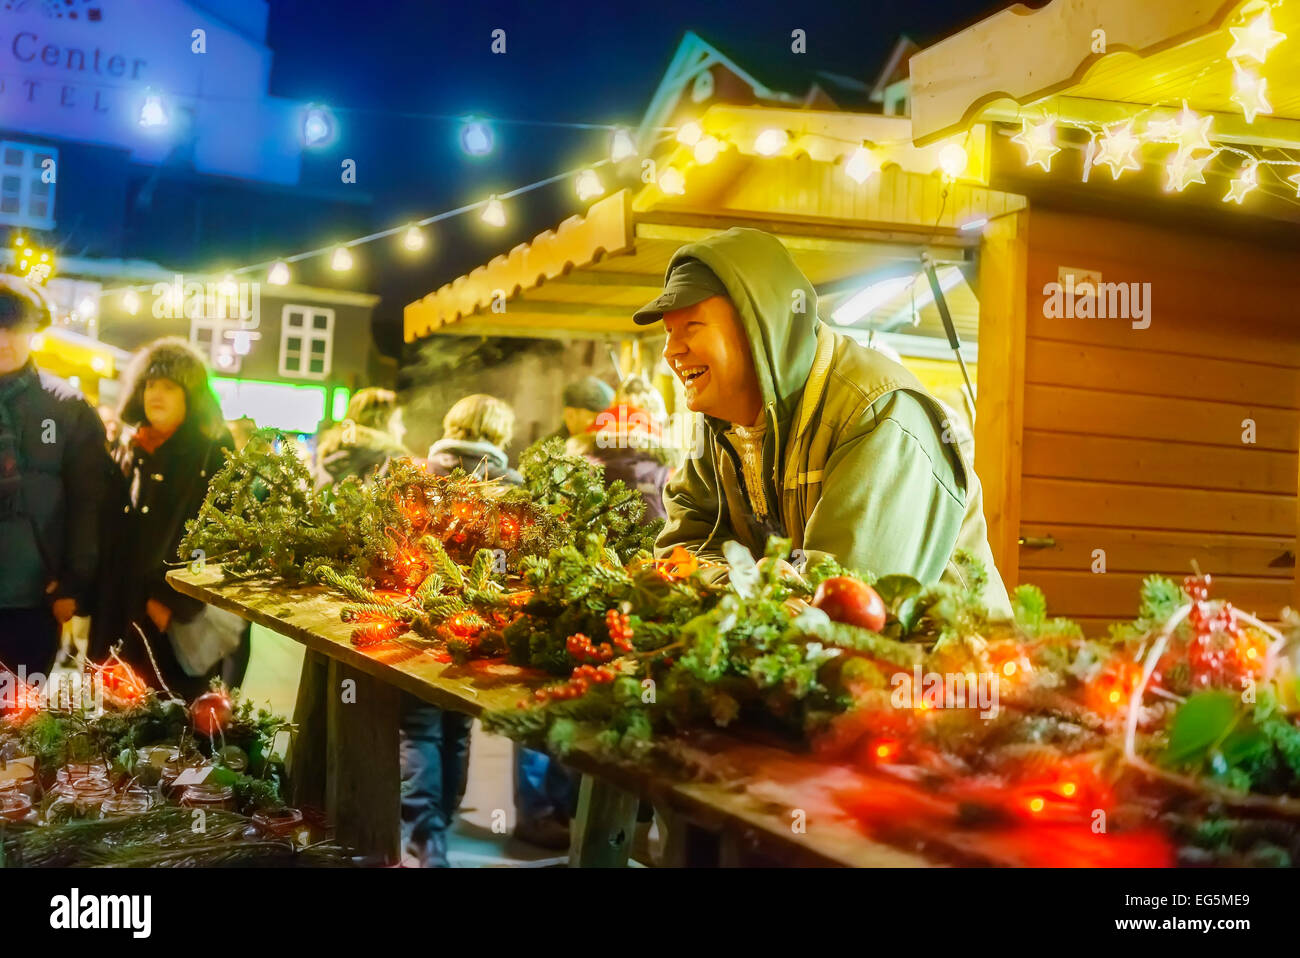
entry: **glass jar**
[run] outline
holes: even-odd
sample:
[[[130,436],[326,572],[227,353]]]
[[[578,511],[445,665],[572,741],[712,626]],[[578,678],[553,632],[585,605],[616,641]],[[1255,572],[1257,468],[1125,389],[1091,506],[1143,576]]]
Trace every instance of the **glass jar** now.
[[[10,790],[19,792],[34,800],[40,796],[40,784],[33,768],[25,763],[17,764],[10,763],[6,764],[0,763],[0,794]]]
[[[187,786],[182,793],[179,802],[184,807],[192,808],[234,810],[234,791],[230,786],[211,784],[198,784]]]
[[[79,780],[90,779],[108,782],[108,765],[101,760],[92,760],[85,762],[71,762],[58,770],[56,774],[56,791]]]
[[[259,810],[252,815],[252,823],[260,833],[268,837],[278,838],[295,837],[298,832],[302,831],[303,814],[300,810],[292,808]]]
[[[110,797],[104,801],[100,809],[100,817],[106,819],[119,819],[141,814],[150,810],[154,804],[151,793],[145,789],[134,787],[130,787],[119,793]]]
[[[46,819],[52,823],[63,821],[75,817],[99,817],[104,802],[113,796],[113,788],[107,781],[93,778],[82,778],[70,783],[61,785],[56,788],[57,797],[46,811]]]
[[[147,786],[152,787],[157,785],[163,780],[166,769],[170,765],[176,766],[180,760],[180,750],[176,747],[156,745],[136,749],[135,775],[138,780]],[[180,772],[178,767],[171,777]]]
[[[26,819],[32,811],[32,799],[17,789],[8,789],[0,793],[0,818],[6,821],[17,822]]]

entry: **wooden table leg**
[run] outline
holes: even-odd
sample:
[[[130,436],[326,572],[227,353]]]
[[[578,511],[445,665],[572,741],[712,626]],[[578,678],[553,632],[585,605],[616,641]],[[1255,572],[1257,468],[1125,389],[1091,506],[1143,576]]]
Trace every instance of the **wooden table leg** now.
[[[399,690],[335,660],[330,660],[327,693],[328,753],[326,773],[326,810],[340,841],[374,863],[397,864],[400,854]]]
[[[318,652],[307,650],[303,661],[293,719],[297,729],[287,754],[287,761],[292,790],[292,801],[296,807],[311,807],[324,811],[326,803],[326,782],[328,726],[327,719],[327,685],[329,678],[329,658]]]
[[[663,850],[659,864],[664,867],[717,867],[720,862],[720,836],[709,830],[699,827],[679,814],[670,810],[656,808]]]
[[[570,867],[626,867],[634,834],[638,797],[589,775],[582,775],[576,818],[569,860]]]

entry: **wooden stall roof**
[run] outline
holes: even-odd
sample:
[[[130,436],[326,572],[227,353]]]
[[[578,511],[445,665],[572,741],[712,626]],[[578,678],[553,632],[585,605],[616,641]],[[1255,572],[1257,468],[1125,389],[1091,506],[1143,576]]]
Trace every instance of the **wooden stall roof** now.
[[[961,229],[966,222],[1019,209],[1022,199],[987,188],[988,142],[983,127],[958,138],[969,160],[958,181],[946,184],[936,169],[944,142],[916,148],[906,118],[822,111],[713,105],[698,119],[704,132],[723,143],[719,155],[707,165],[694,162],[690,149],[673,141],[654,157],[659,169],[671,164],[683,172],[686,187],[681,195],[667,195],[655,184],[618,192],[592,204],[585,216],[575,216],[405,307],[405,338],[410,341],[436,333],[562,338],[625,339],[657,335],[654,328],[637,327],[630,319],[634,310],[659,294],[669,260],[681,245],[736,225],[750,225],[777,234],[818,291],[821,314],[827,317],[837,304],[874,280],[918,273],[920,253],[965,270],[947,297],[962,336],[973,340],[979,311],[968,273],[978,233]],[[917,320],[913,333],[941,336],[937,313],[924,296],[924,283],[900,290],[873,315],[890,327]],[[844,163],[865,141],[884,162],[880,172],[859,185],[844,172]],[[789,143],[774,156],[760,155],[752,148],[759,131],[770,128],[785,129]]]
[[[913,132],[918,145],[935,142],[983,120],[1014,120],[1028,104],[1059,117],[1106,123],[1132,116],[1134,105],[1159,106],[1147,116],[1152,122],[1178,111],[1184,98],[1194,111],[1214,117],[1215,140],[1288,148],[1300,146],[1300,59],[1292,46],[1300,36],[1300,4],[1277,4],[1270,9],[1274,29],[1288,36],[1292,47],[1276,50],[1256,72],[1265,78],[1273,115],[1259,115],[1249,125],[1229,98],[1234,90],[1234,66],[1226,55],[1234,40],[1229,30],[1264,10],[1261,0],[1055,0],[1035,11],[1017,3],[914,55],[910,61]]]

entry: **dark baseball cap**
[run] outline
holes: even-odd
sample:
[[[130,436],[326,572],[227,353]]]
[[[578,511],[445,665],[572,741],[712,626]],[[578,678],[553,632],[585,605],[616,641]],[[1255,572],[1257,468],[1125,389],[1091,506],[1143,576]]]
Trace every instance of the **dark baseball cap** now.
[[[666,281],[663,293],[654,300],[636,311],[633,318],[636,323],[644,325],[660,321],[666,312],[690,307],[714,296],[729,296],[728,290],[714,272],[697,259],[685,259],[673,269]]]

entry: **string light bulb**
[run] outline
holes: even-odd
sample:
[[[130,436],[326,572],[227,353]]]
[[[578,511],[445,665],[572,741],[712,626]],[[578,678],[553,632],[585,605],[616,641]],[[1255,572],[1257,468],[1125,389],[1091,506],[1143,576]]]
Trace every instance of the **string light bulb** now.
[[[290,284],[290,270],[288,264],[283,261],[278,261],[273,264],[268,273],[267,280],[268,284],[281,286]]]
[[[706,165],[714,160],[722,150],[722,142],[712,135],[704,135],[694,144],[693,155],[696,162],[701,165]]]
[[[485,206],[481,217],[482,221],[492,226],[500,228],[506,226],[506,216],[503,204],[494,194],[489,200]]]
[[[1226,56],[1232,60],[1249,58],[1263,64],[1270,49],[1286,39],[1286,35],[1273,29],[1270,9],[1266,6],[1261,13],[1242,27],[1230,27],[1229,31],[1233,38],[1233,43]]]
[[[1262,113],[1269,114],[1273,112],[1272,107],[1266,98],[1266,79],[1234,65],[1235,74],[1234,81],[1235,92],[1229,98],[1240,106],[1248,124],[1253,122],[1257,114]]]
[[[784,129],[770,128],[760,132],[754,143],[754,150],[761,155],[772,156],[781,151],[789,141],[789,134]]]
[[[704,135],[702,127],[697,121],[689,121],[680,127],[676,135],[677,141],[686,146],[694,146],[701,138]]]
[[[683,195],[685,191],[685,178],[681,171],[674,167],[670,166],[662,172],[657,181],[659,189],[666,195]]]
[[[1246,195],[1258,187],[1258,161],[1250,159],[1244,162],[1238,174],[1230,183],[1228,193],[1224,195],[1223,202],[1234,202],[1241,206]]]
[[[625,129],[619,127],[614,133],[611,140],[610,155],[611,161],[616,163],[636,155],[637,151],[635,144],[629,132]]]
[[[405,249],[412,252],[417,252],[423,249],[426,241],[423,231],[417,225],[412,225],[404,232],[402,242]]]
[[[1141,140],[1133,133],[1133,123],[1131,119],[1121,124],[1116,124],[1103,132],[1099,140],[1097,153],[1093,161],[1093,166],[1105,165],[1110,167],[1114,179],[1118,179],[1125,170],[1140,170],[1141,162],[1137,159],[1136,152]]]
[[[349,249],[345,246],[337,246],[334,251],[331,258],[331,269],[340,272],[350,270],[353,265],[353,258]]]
[[[860,185],[880,170],[880,162],[872,150],[863,144],[857,148],[845,163],[844,172],[852,179]]]
[[[1039,165],[1044,172],[1050,172],[1051,161],[1054,155],[1060,152],[1060,148],[1054,145],[1053,136],[1055,122],[1050,117],[1037,124],[1031,124],[1028,118],[1022,118],[1022,130],[1010,139],[1021,146],[1026,150],[1025,165]]]
[[[1213,116],[1201,116],[1189,108],[1186,100],[1182,100],[1182,111],[1176,116],[1151,122],[1145,130],[1145,138],[1150,141],[1167,142],[1171,140],[1177,142],[1181,152],[1188,152],[1201,149],[1213,149],[1209,137],[1213,120]]]
[[[966,150],[960,143],[950,142],[942,147],[938,155],[939,168],[946,177],[954,180],[964,173],[968,163],[968,156]]]
[[[168,122],[168,115],[160,96],[156,94],[147,94],[141,107],[138,122],[141,127],[149,128],[164,127]]]
[[[129,289],[122,295],[122,306],[126,313],[133,316],[138,313],[140,306],[140,298],[134,289]]]
[[[577,176],[576,189],[579,199],[584,202],[595,199],[604,193],[605,189],[598,175],[594,169],[585,169]]]
[[[1300,172],[1299,172],[1286,178],[1290,182],[1296,184],[1296,194],[1297,198],[1300,198]]]
[[[232,298],[238,294],[238,286],[232,273],[227,273],[218,284],[217,290],[220,295],[228,299]]]

